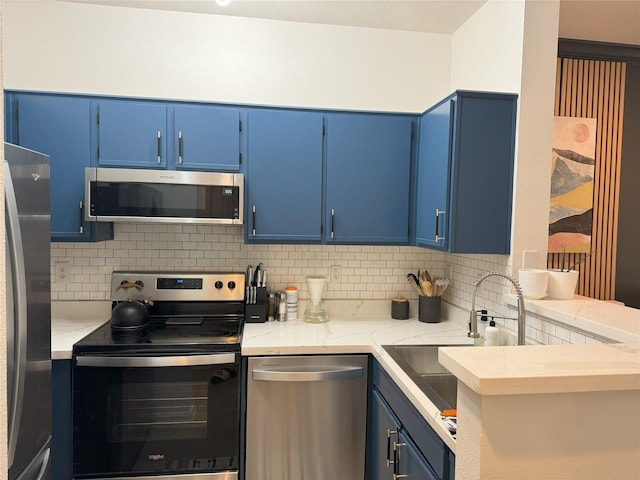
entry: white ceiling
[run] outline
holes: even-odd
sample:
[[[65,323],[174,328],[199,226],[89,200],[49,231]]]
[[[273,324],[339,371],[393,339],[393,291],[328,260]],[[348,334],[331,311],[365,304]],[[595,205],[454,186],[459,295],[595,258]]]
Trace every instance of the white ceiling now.
[[[390,29],[412,31],[449,34],[454,32],[484,4],[487,0],[232,0],[229,6],[221,7],[213,0],[61,0],[82,3],[103,4],[117,6],[250,17],[289,21]],[[606,42],[640,45],[640,0],[561,0],[559,37]]]

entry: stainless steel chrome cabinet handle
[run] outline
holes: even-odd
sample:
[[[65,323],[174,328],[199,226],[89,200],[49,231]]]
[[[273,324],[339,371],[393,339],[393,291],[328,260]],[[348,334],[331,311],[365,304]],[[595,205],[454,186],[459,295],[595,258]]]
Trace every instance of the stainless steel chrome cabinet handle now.
[[[364,368],[360,367],[352,367],[319,367],[316,369],[289,369],[285,368],[277,369],[253,369],[252,374],[253,380],[272,381],[301,382],[320,381],[338,379],[356,378],[364,376]]]
[[[399,474],[399,447],[407,445],[404,443],[393,442],[394,461],[394,465],[393,480],[397,480],[402,478],[406,478],[410,475],[406,474]]]
[[[446,214],[446,211],[436,209],[435,214],[435,241],[437,242],[444,241],[446,237],[443,237],[439,236],[439,219],[440,215],[442,215]]]
[[[94,356],[78,356],[76,360],[77,366],[88,367],[116,367],[124,368],[129,367],[144,368],[182,366],[216,365],[220,364],[235,363],[235,353],[228,353],[226,354],[200,355],[168,356],[150,357]]]
[[[82,234],[84,233],[84,205],[83,201],[80,201],[79,204],[80,218],[79,229],[79,233]]]
[[[395,430],[387,429],[387,446],[386,465],[388,469],[392,464],[395,464],[395,460],[391,460],[391,436],[397,434],[397,430]]]
[[[161,131],[158,131],[157,134],[157,163],[161,163]]]
[[[252,207],[252,235],[255,236],[256,234],[256,227],[255,229],[256,221],[256,207],[254,204]]]
[[[183,163],[183,142],[182,131],[178,131],[178,161],[179,163]]]
[[[331,232],[330,236],[332,240],[334,237],[335,216],[335,212],[334,209],[331,209]]]

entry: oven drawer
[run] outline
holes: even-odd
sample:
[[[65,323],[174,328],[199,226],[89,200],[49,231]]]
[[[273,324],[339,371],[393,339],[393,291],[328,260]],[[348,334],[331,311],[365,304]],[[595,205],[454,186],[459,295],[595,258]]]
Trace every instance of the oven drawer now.
[[[73,478],[108,478],[112,476],[127,476],[220,473],[224,472],[237,474],[239,449],[240,354],[235,352],[204,355],[129,356],[123,355],[79,355],[75,357],[73,372]]]

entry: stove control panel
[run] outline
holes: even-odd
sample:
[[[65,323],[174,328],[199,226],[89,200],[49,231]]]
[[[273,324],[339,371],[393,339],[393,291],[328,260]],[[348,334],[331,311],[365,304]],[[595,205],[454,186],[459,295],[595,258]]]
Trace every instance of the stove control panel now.
[[[243,301],[245,292],[245,273],[222,272],[218,273],[199,273],[191,272],[187,273],[173,272],[112,272],[112,301],[123,301],[130,298],[136,300],[150,299],[154,301]]]

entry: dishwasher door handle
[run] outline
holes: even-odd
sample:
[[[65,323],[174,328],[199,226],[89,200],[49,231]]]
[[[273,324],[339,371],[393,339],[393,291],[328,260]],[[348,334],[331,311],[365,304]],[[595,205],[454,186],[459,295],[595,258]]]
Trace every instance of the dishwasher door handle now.
[[[294,382],[307,382],[355,378],[364,376],[364,367],[358,367],[347,366],[339,367],[329,367],[323,366],[313,367],[306,367],[291,369],[284,368],[272,369],[252,369],[252,380],[269,381]]]

